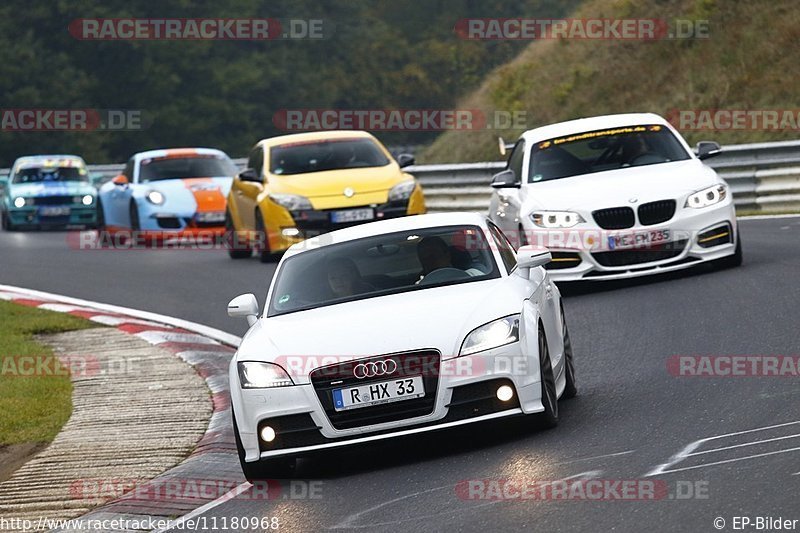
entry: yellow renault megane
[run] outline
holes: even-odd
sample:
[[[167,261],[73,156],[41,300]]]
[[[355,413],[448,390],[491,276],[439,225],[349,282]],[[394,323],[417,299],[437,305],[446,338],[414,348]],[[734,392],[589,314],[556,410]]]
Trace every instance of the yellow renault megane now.
[[[395,160],[387,149],[371,134],[361,131],[326,131],[287,135],[261,140],[251,150],[246,168],[235,177],[229,194],[226,215],[226,227],[229,237],[229,256],[235,259],[250,257],[254,249],[265,262],[298,241],[333,230],[366,222],[426,213],[423,190],[415,178],[401,169],[415,163],[412,155],[402,154]]]

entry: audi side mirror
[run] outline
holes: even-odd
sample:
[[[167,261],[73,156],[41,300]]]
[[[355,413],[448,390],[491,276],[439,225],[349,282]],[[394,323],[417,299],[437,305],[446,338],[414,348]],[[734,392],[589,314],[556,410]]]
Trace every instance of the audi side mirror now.
[[[257,299],[253,294],[249,293],[249,294],[240,295],[230,301],[227,307],[227,312],[229,316],[235,318],[242,317],[246,318],[249,326],[253,326],[257,322],[258,318],[259,308]]]

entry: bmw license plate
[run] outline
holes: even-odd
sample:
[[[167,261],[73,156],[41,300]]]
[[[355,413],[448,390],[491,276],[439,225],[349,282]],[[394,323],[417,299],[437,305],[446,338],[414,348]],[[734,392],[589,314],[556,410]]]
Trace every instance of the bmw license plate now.
[[[666,243],[671,241],[671,233],[669,229],[662,229],[609,236],[608,239],[609,250],[644,247],[648,247]]]
[[[342,223],[366,221],[373,220],[374,218],[374,211],[370,208],[366,208],[362,209],[358,209],[335,211],[331,213],[331,223]]]
[[[388,381],[366,384],[354,387],[333,390],[333,396],[334,410],[339,411],[370,406],[423,397],[425,394],[422,376],[413,376],[415,377],[400,378]]]
[[[59,216],[66,216],[70,215],[71,211],[70,207],[41,207],[39,210],[39,215],[42,216],[58,217]]]

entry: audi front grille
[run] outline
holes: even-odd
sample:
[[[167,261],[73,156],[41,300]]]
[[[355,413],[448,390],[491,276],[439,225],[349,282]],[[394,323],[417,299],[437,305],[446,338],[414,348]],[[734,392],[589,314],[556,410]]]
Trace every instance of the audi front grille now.
[[[437,350],[420,351],[391,354],[344,362],[316,369],[310,373],[310,380],[325,412],[334,428],[339,429],[346,429],[389,422],[432,414],[435,404],[441,356]],[[334,409],[333,390],[388,381],[395,379],[407,378],[421,375],[425,392],[425,397],[339,411]],[[369,367],[369,371],[364,372],[365,367]]]

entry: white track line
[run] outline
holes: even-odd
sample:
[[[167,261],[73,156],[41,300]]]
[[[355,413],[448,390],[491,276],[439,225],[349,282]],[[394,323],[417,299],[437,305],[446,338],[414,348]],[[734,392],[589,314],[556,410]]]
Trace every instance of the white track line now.
[[[779,424],[724,434],[705,438],[692,442],[670,458],[667,462],[656,467],[644,475],[644,477],[649,477],[665,473],[674,472],[733,461],[734,460],[723,461],[679,469],[667,470],[672,466],[682,461],[691,455],[693,451],[703,444],[709,441],[761,431],[800,424],[800,420],[791,422]],[[761,456],[763,455],[757,455],[741,458],[742,460]],[[789,452],[794,450],[785,450]],[[766,455],[774,454],[772,452]]]
[[[244,482],[231,490],[214,501],[209,502],[182,516],[172,520],[172,524],[165,528],[151,531],[154,533],[165,533],[174,529],[184,527],[184,523],[201,515],[220,504],[235,498],[241,494],[252,485],[248,482]]]
[[[237,348],[241,341],[240,337],[228,333],[211,327],[181,319],[151,312],[81,299],[35,290],[0,284],[0,291],[14,292],[34,299],[51,300],[58,301],[52,303],[64,303],[84,307],[91,307],[98,310],[131,316],[135,318],[157,322],[191,331]]]
[[[688,456],[694,456],[711,453],[743,447],[756,445],[771,442],[792,438],[800,437],[800,433],[791,435],[779,437],[757,441],[734,445],[713,449],[696,452],[688,454]]]

